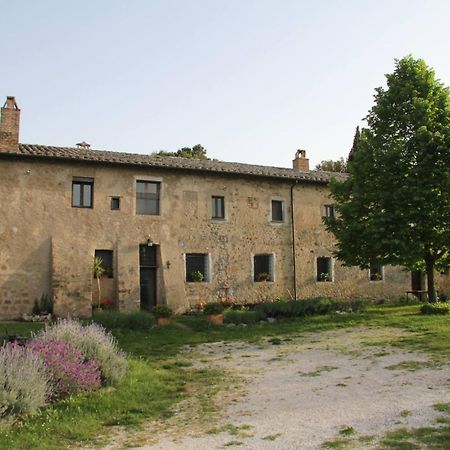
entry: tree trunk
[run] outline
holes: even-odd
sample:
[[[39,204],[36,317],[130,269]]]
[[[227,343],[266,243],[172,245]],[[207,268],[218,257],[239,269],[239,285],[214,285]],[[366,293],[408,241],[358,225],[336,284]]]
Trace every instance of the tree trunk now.
[[[428,300],[429,302],[433,303],[437,301],[436,294],[434,278],[434,272],[435,258],[431,255],[427,255],[425,258],[427,278]]]

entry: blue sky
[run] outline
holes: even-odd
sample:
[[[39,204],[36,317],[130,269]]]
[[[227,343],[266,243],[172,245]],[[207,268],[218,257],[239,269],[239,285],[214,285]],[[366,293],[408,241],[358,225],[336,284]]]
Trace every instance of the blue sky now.
[[[89,1],[33,0],[0,1],[0,15],[2,19],[0,98],[15,94],[22,112],[20,142],[70,146],[84,139],[94,148],[141,153],[150,153],[159,149],[172,150],[201,143],[210,156],[221,160],[290,167],[296,148],[306,148],[312,166],[324,159],[335,159],[348,154],[356,127],[372,105],[374,89],[384,83],[384,74],[394,71],[394,59],[410,54],[425,59],[445,84],[450,85],[450,0],[309,1],[275,0],[93,0]]]

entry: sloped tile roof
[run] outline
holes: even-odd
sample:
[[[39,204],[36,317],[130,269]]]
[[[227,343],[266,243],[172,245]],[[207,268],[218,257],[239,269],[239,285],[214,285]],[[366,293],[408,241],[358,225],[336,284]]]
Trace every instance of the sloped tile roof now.
[[[200,172],[208,172],[218,174],[231,174],[255,177],[290,180],[294,180],[324,184],[328,183],[331,178],[346,179],[346,174],[318,171],[302,172],[294,169],[255,165],[241,163],[204,160],[197,160],[177,157],[155,156],[79,148],[60,147],[28,144],[19,144],[19,150],[8,152],[9,155],[18,157],[22,156],[42,159],[82,161],[104,164],[125,165]]]

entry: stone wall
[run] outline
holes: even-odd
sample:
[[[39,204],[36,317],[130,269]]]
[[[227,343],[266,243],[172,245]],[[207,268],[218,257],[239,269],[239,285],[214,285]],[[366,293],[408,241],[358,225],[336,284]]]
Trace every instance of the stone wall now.
[[[254,302],[279,296],[288,298],[294,295],[294,286],[290,200],[291,184],[283,181],[223,175],[211,175],[133,167],[104,166],[79,162],[45,162],[37,160],[16,160],[3,158],[0,162],[0,196],[3,210],[0,219],[0,319],[13,318],[31,310],[34,300],[44,294],[53,295],[57,315],[90,316],[93,285],[92,262],[95,249],[114,250],[114,295],[121,310],[130,311],[140,308],[139,259],[139,244],[145,244],[149,235],[158,249],[157,290],[158,302],[167,304],[180,312],[195,304],[230,296],[241,302]],[[343,267],[334,261],[334,281],[325,283],[316,281],[316,257],[332,255],[333,239],[321,223],[324,207],[329,201],[327,187],[320,185],[303,183],[294,187],[294,213],[297,275],[296,284],[298,298],[325,295],[372,297],[400,295],[410,288],[410,274],[395,268],[385,268],[385,281],[369,282],[367,271]],[[135,187],[137,179],[161,181],[160,216],[136,215]],[[185,283],[185,253],[207,253],[211,263],[211,281],[204,283]],[[94,177],[94,209],[72,207],[72,177]],[[273,254],[275,278],[273,282],[254,282],[251,274],[254,254]],[[211,220],[211,195],[225,196],[226,220]],[[284,222],[271,223],[271,199],[284,200]],[[110,196],[121,197],[121,210],[110,210]]]

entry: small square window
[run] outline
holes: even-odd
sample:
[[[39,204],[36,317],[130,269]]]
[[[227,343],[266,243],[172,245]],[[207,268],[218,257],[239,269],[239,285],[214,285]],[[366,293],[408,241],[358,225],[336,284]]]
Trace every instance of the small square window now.
[[[79,177],[74,177],[72,184],[72,207],[83,208],[93,208],[93,192],[94,182],[93,178]]]
[[[209,272],[209,261],[208,254],[191,253],[185,255],[186,282],[208,282],[210,277]]]
[[[271,215],[273,223],[274,222],[281,222],[284,220],[283,201],[279,200],[272,200],[271,203],[271,211],[272,215]]]
[[[113,268],[113,251],[111,250],[95,250],[95,258],[99,258],[101,261],[101,267],[105,270],[104,274],[109,278],[113,278],[114,277]]]
[[[369,270],[369,277],[370,281],[382,281],[384,278],[384,271],[382,266],[378,264],[371,264]]]
[[[160,215],[160,182],[140,181],[139,179],[136,183],[136,213],[144,215]]]
[[[120,197],[111,197],[111,210],[120,210]]]
[[[317,260],[317,281],[322,282],[329,282],[333,281],[332,270],[332,261],[330,257],[318,257]]]
[[[333,205],[324,205],[325,213],[325,217],[331,219],[336,219],[336,215],[335,206]]]
[[[253,278],[254,282],[274,281],[274,254],[259,254],[254,256],[253,265],[254,263],[253,272]]]
[[[223,196],[212,196],[212,219],[224,219],[225,217],[225,204],[224,200],[225,200]]]

